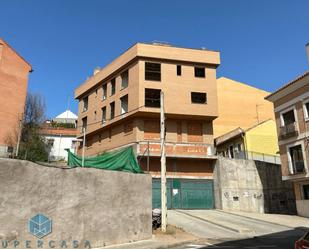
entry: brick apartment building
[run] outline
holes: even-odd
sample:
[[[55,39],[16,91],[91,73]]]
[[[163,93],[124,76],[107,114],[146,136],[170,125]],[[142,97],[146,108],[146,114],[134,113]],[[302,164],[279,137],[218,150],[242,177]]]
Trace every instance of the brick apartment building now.
[[[78,108],[78,139],[83,137],[82,128],[86,128],[86,146],[85,155],[89,156],[126,146],[133,146],[139,161],[144,171],[149,172],[154,177],[153,192],[154,207],[160,204],[160,183],[155,179],[160,177],[160,90],[165,93],[167,177],[168,181],[168,206],[175,208],[210,208],[214,207],[213,186],[213,165],[216,158],[214,148],[213,121],[218,115],[216,75],[216,69],[220,63],[220,57],[219,52],[202,49],[194,49],[175,47],[166,45],[137,43],[126,51],[103,69],[95,70],[94,75],[75,90],[75,98],[79,101]],[[81,154],[81,145],[77,153]]]
[[[296,200],[297,211],[299,215],[309,217],[309,145],[309,72],[306,73],[277,90],[266,98],[274,103],[276,120],[277,125],[279,145],[282,167],[282,176],[283,180],[293,181]]]
[[[19,121],[23,117],[29,74],[32,70],[31,65],[14,50],[10,45],[0,38],[0,91],[1,95],[0,102],[0,156],[8,156],[8,152],[12,151],[12,146],[15,147],[17,138],[16,133],[18,129]]]

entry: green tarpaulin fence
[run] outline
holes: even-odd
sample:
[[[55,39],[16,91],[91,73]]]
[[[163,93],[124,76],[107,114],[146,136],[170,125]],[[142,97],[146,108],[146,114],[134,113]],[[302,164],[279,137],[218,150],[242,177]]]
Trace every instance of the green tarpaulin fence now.
[[[103,153],[104,154],[94,157],[84,157],[84,167],[103,169],[109,170],[122,171],[136,173],[143,173],[137,161],[132,147],[126,147],[128,148],[121,149],[116,151]],[[82,157],[74,154],[68,149],[65,150],[68,152],[68,166],[73,167],[82,167]]]

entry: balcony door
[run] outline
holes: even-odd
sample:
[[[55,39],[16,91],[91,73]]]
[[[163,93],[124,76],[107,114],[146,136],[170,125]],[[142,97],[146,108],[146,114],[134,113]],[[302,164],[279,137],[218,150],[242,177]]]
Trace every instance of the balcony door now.
[[[303,156],[302,147],[301,145],[297,145],[289,148],[289,152],[291,163],[290,161],[293,171],[294,174],[300,173],[304,173],[305,171],[304,160]]]

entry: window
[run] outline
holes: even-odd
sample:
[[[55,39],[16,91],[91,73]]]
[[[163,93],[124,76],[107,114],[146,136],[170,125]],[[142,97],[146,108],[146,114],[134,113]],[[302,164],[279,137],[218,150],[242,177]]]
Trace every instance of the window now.
[[[107,97],[107,84],[104,84],[102,87],[103,94],[102,95],[102,100],[105,100]]]
[[[113,119],[115,116],[115,102],[111,102],[113,103],[110,103],[110,119]]]
[[[309,200],[309,185],[303,185],[303,195],[304,199]]]
[[[303,109],[304,107],[304,115],[306,120],[309,119],[309,102],[305,103]]]
[[[95,92],[95,98],[96,98],[98,93],[98,89],[96,89]]]
[[[95,110],[94,112],[94,120],[96,120],[97,116],[97,112]]]
[[[205,78],[205,68],[201,67],[195,67],[194,69],[195,75],[195,77]]]
[[[115,94],[116,88],[116,82],[114,77],[111,81],[111,96]]]
[[[121,84],[121,88],[123,89],[127,87],[128,87],[128,78],[129,76],[128,71],[125,71],[125,72],[121,74],[122,83]]]
[[[82,119],[82,133],[85,129],[86,132],[87,126],[87,117],[86,117]]]
[[[294,110],[291,110],[282,114],[283,124],[283,126],[287,126],[291,124],[294,124],[295,123],[295,119]]]
[[[289,150],[290,163],[292,167],[292,169],[294,174],[299,173],[304,173],[305,171],[303,156],[302,150],[302,146],[300,145],[295,145],[297,146],[290,147]]]
[[[206,104],[207,102],[207,97],[206,93],[192,92],[191,93],[191,102],[193,103]]]
[[[177,65],[177,76],[181,76],[182,72],[182,70],[181,65]]]
[[[234,158],[234,152],[232,144],[230,147],[229,145],[229,151],[228,149],[229,153],[229,158]]]
[[[106,107],[104,107],[100,110],[102,110],[102,121],[101,119],[103,125],[106,121]]]
[[[120,99],[121,101],[121,114],[124,114],[128,112],[128,95],[126,95]]]
[[[88,109],[88,97],[89,96],[83,98],[83,111],[87,111]]]
[[[157,63],[155,63],[145,62],[145,80],[160,81],[161,81],[161,64]]]
[[[161,90],[157,89],[145,89],[145,106],[148,107],[160,107],[160,94]]]

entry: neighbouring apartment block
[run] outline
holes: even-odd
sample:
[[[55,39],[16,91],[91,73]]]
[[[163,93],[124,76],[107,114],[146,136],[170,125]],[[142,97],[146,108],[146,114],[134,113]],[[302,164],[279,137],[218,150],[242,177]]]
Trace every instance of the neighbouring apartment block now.
[[[32,70],[31,65],[14,50],[10,45],[0,38],[0,91],[1,95],[0,102],[0,156],[7,156],[11,153],[13,153],[13,147],[16,146],[19,122],[23,118],[25,102],[27,93],[27,89],[29,74]]]
[[[280,164],[280,160],[278,143],[276,125],[275,120],[269,119],[251,127],[248,129],[243,129],[239,127],[215,139],[217,154],[226,157],[231,158],[242,159],[257,160],[276,164]]]
[[[234,130],[240,127],[242,129],[246,130],[266,120],[270,119],[275,120],[273,104],[264,98],[271,93],[251,86],[225,77],[220,77],[217,81],[218,105],[218,118],[214,120],[213,124],[214,128],[214,137],[216,138]]]
[[[158,206],[160,202],[160,185],[158,180],[160,173],[160,92],[164,91],[164,105],[166,120],[166,146],[168,189],[168,208],[214,208],[213,183],[213,170],[215,159],[213,121],[218,115],[216,69],[220,63],[220,57],[219,52],[202,49],[181,48],[159,44],[151,44],[137,43],[101,70],[95,70],[94,75],[75,90],[75,98],[79,101],[78,110],[78,138],[83,138],[83,130],[85,130],[86,144],[85,155],[89,156],[126,146],[134,146],[136,155],[143,170],[150,173],[153,177],[153,205]],[[78,153],[81,154],[82,146],[78,147]]]
[[[306,73],[269,95],[266,99],[274,103],[276,120],[278,133],[279,146],[282,165],[282,176],[283,180],[287,180],[293,182],[295,191],[297,210],[299,215],[309,217],[309,174],[308,170],[309,160],[309,110],[309,72]]]

